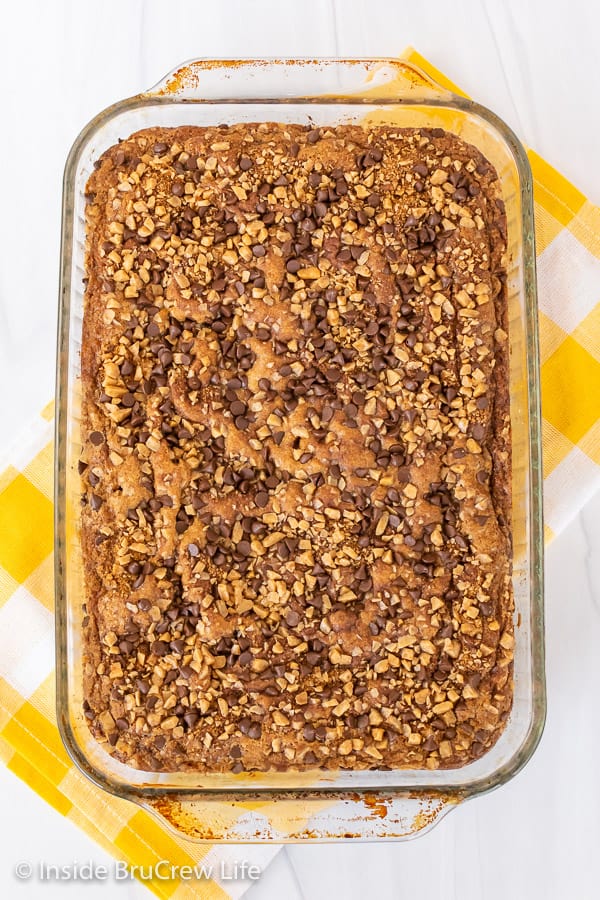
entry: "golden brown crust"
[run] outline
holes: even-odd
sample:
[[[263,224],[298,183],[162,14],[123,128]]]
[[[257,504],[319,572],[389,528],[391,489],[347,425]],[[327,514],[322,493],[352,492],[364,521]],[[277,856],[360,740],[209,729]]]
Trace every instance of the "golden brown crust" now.
[[[93,733],[121,761],[149,770],[230,771],[307,768],[459,767],[487,751],[503,728],[512,703],[512,600],[510,558],[510,449],[506,301],[504,279],[505,219],[496,172],[476,149],[444,131],[351,126],[310,130],[294,125],[265,124],[210,128],[147,129],[106,151],[88,183],[86,289],[82,350],[82,545],[86,580],[84,708]]]

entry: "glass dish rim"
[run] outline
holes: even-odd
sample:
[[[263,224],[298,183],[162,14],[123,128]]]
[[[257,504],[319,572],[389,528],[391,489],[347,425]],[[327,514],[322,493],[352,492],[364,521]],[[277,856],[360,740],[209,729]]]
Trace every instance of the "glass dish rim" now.
[[[389,58],[349,59],[330,57],[315,59],[283,59],[275,57],[258,59],[199,59],[180,65],[153,88],[117,102],[100,112],[82,129],[70,149],[65,166],[63,184],[56,393],[57,409],[55,424],[55,497],[56,699],[57,721],[63,744],[77,768],[98,786],[118,796],[140,801],[163,796],[218,798],[281,800],[291,797],[334,799],[376,793],[391,796],[442,796],[451,802],[486,792],[510,780],[531,758],[543,733],[546,711],[544,656],[543,552],[541,429],[539,390],[539,362],[532,175],[525,149],[509,126],[487,108],[436,84],[411,62]],[[83,148],[98,129],[122,113],[146,107],[182,104],[211,106],[236,105],[300,105],[413,106],[455,109],[485,122],[505,144],[515,162],[520,192],[522,234],[528,238],[522,241],[524,318],[527,358],[529,441],[530,578],[532,615],[530,653],[533,686],[531,718],[528,733],[519,748],[490,774],[461,785],[428,786],[425,776],[422,783],[376,788],[317,786],[293,788],[279,787],[254,788],[251,784],[220,788],[126,783],[106,776],[85,754],[70,724],[67,676],[68,657],[67,586],[62,563],[66,552],[65,523],[65,498],[68,386],[66,377],[71,316],[71,278],[76,168]],[[423,78],[423,84],[405,96],[379,96],[375,93],[273,97],[205,98],[161,92],[160,87],[189,66],[211,67],[265,65],[319,66],[388,64],[407,68]]]

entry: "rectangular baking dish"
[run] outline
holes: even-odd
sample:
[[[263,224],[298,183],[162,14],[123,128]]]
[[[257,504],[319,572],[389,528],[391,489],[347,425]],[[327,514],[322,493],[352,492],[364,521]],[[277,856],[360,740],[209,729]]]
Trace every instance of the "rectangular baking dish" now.
[[[195,61],[179,67],[151,90],[108,108],[87,125],[72,147],[65,169],[57,379],[56,530],[57,718],[63,741],[76,764],[94,783],[116,795],[140,803],[195,839],[228,841],[407,837],[431,826],[455,803],[505,783],[528,761],[540,738],[545,716],[540,428],[535,261],[531,174],[524,149],[506,125],[490,112],[440,87],[414,65],[402,60],[321,60]],[[415,770],[213,774],[141,772],[117,762],[92,738],[83,716],[81,631],[83,580],[78,531],[80,488],[77,464],[80,452],[80,347],[83,309],[85,185],[98,156],[121,138],[147,126],[202,125],[259,121],[291,122],[316,125],[350,123],[389,124],[407,127],[441,127],[476,145],[495,166],[501,181],[506,210],[508,237],[507,272],[510,342],[510,393],[513,469],[513,576],[515,604],[514,704],[506,727],[496,745],[479,760],[457,770]]]

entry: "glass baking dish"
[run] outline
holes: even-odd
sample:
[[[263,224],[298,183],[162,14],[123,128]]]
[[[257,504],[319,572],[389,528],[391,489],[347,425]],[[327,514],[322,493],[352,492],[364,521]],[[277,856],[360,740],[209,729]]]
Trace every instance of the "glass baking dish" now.
[[[505,783],[528,761],[541,736],[545,715],[539,378],[532,184],[526,153],[512,132],[492,113],[436,84],[415,65],[401,60],[200,60],[181,65],[150,91],[116,104],[99,114],[78,136],[67,161],[64,183],[57,389],[56,532],[57,714],[62,738],[74,762],[98,786],[156,812],[174,827],[199,840],[247,841],[273,840],[405,838],[428,828],[456,803]],[[147,126],[202,125],[261,121],[321,124],[360,123],[441,127],[476,145],[495,166],[501,180],[507,216],[508,243],[507,270],[510,340],[510,392],[513,469],[513,573],[515,610],[514,704],[506,728],[493,748],[475,762],[454,770],[336,771],[224,774],[156,773],[139,771],[117,762],[93,739],[83,717],[81,632],[83,585],[78,530],[80,487],[77,466],[80,450],[80,348],[83,306],[85,185],[98,156],[121,138]]]

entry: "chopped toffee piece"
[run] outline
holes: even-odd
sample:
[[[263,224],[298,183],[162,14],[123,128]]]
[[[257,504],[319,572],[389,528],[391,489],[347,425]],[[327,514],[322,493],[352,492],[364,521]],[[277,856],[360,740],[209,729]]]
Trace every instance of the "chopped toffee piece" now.
[[[506,221],[497,174],[477,149],[442,129],[346,126],[261,125],[153,128],[135,134],[103,153],[87,186],[87,270],[82,349],[81,537],[85,574],[84,712],[92,733],[117,759],[143,770],[222,772],[301,769],[446,768],[462,766],[486,752],[501,734],[512,704],[511,476],[505,254]]]

